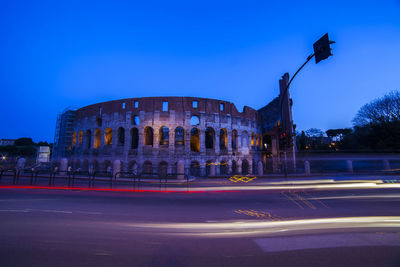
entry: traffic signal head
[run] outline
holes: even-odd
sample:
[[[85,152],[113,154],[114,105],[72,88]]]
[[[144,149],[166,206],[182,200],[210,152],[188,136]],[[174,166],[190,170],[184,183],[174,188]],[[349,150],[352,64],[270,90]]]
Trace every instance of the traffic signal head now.
[[[336,43],[334,41],[330,41],[328,35],[328,33],[325,34],[325,35],[321,37],[318,41],[313,44],[316,64],[323,60],[328,58],[328,57],[332,55],[331,52],[330,44]]]

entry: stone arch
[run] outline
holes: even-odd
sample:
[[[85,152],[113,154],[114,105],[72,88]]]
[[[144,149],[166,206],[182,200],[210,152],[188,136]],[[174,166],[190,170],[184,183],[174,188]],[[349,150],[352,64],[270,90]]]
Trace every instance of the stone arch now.
[[[105,145],[108,146],[112,145],[112,136],[113,138],[112,129],[110,128],[106,128],[104,135],[105,139]]]
[[[99,148],[101,144],[101,131],[100,129],[96,129],[95,131],[94,144],[94,148]]]
[[[159,176],[165,178],[167,176],[168,172],[168,163],[164,161],[162,161],[161,163],[160,161],[158,168],[158,172]]]
[[[198,161],[192,161],[190,164],[190,175],[192,176],[199,177],[200,175],[200,165]]]
[[[92,137],[91,130],[87,130],[85,136],[86,141],[85,139],[86,147],[88,149],[92,148],[91,147],[91,139]]]
[[[93,171],[99,171],[100,170],[98,161],[97,160],[93,160],[92,163]]]
[[[257,166],[257,174],[259,175],[263,175],[264,173],[264,169],[263,171],[264,167],[262,161],[258,161]]]
[[[79,131],[78,136],[78,144],[81,146],[83,143],[83,131],[81,131],[83,130]]]
[[[82,171],[88,171],[89,166],[89,162],[86,158],[85,160],[84,158],[82,166]]]
[[[233,129],[235,130],[232,130],[232,139],[231,143],[232,141],[231,147],[232,145],[232,150],[235,151],[238,149],[238,134],[237,130]]]
[[[162,126],[159,130],[159,145],[162,146],[169,146],[169,128]]]
[[[144,174],[152,174],[153,172],[152,162],[150,161],[145,161],[143,164],[143,169],[142,167],[143,173]]]
[[[149,126],[148,126],[144,129],[145,139],[145,145],[152,146],[153,146],[153,138],[154,134],[153,132],[153,128]]]
[[[238,173],[237,162],[234,160],[232,160],[232,174],[234,175]]]
[[[123,146],[125,143],[125,129],[123,127],[119,127],[117,131],[117,139],[118,143],[117,141],[118,146]]]
[[[256,134],[256,136],[255,143],[256,141],[255,148],[257,148],[258,150],[259,146],[259,134]]]
[[[270,135],[264,135],[262,138],[262,145],[264,150],[267,150],[272,148],[272,140]]]
[[[108,160],[104,160],[103,165],[103,170],[106,171],[107,171],[108,167],[112,167],[111,162]]]
[[[179,126],[175,129],[175,147],[184,146],[184,128]]]
[[[227,130],[225,128],[221,128],[223,129],[220,129],[220,134],[219,139],[220,143],[219,141],[220,150],[226,150],[228,147],[228,139]]]
[[[227,175],[229,170],[228,162],[224,160],[223,159],[220,163],[220,174],[223,175]]]
[[[214,163],[212,160],[208,160],[206,163],[206,176],[210,176],[211,174],[211,169]]]
[[[252,162],[252,174],[257,175],[258,173],[257,174],[258,171],[256,161],[253,157]]]
[[[72,146],[75,147],[77,143],[77,133],[75,132],[73,133],[72,142]]]
[[[248,131],[243,131],[241,137],[242,144],[241,147],[244,148],[248,148],[249,146],[249,141],[248,143],[249,137],[249,136],[247,132]]]
[[[79,159],[77,159],[75,160],[74,169],[76,170],[80,168],[81,168],[81,163]]]
[[[251,134],[251,148],[253,148],[254,150],[255,144],[255,135],[253,131]]]
[[[206,149],[212,149],[214,148],[215,132],[213,128],[211,127],[207,127],[205,131],[205,145]]]
[[[133,149],[137,149],[139,144],[139,133],[137,128],[133,127],[130,132],[131,132],[131,144],[130,148]]]
[[[247,160],[245,159],[243,159],[242,162],[242,174],[245,175],[249,174],[249,164]]]
[[[139,174],[138,173],[138,166],[136,162],[137,161],[130,161],[128,164],[128,170],[126,171],[131,172],[135,175]]]
[[[199,152],[200,150],[200,133],[198,129],[196,128],[192,128],[191,132],[190,145],[191,151],[195,152]]]

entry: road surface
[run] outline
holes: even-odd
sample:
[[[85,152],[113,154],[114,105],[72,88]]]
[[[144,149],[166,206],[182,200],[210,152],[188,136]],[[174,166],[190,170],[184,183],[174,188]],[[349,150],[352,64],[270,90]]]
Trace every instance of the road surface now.
[[[192,192],[128,192],[19,188],[0,188],[0,266],[400,266],[400,190],[395,183],[393,187],[373,188],[293,188],[269,190],[215,190]]]

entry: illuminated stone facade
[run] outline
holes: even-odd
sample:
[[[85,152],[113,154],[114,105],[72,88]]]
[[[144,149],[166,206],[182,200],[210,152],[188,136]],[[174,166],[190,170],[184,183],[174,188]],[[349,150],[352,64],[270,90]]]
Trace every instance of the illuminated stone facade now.
[[[145,173],[157,173],[163,175],[169,173],[181,173],[183,168],[187,175],[200,176],[212,176],[238,174],[256,174],[260,175],[270,172],[278,172],[280,154],[278,142],[279,110],[279,97],[258,111],[249,107],[245,106],[242,112],[238,111],[233,103],[220,100],[191,97],[146,97],[124,99],[94,104],[76,110],[73,122],[72,142],[64,155],[54,155],[53,160],[57,162],[64,161],[63,168],[67,165],[83,171],[90,169],[97,170],[107,170],[131,172],[136,174]]]

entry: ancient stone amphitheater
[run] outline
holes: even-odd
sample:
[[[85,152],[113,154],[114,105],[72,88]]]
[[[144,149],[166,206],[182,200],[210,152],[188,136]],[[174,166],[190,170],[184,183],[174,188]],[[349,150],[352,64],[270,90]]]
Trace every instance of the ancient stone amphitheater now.
[[[266,132],[263,128],[263,119],[262,112],[245,106],[242,112],[238,111],[233,103],[221,100],[190,97],[145,97],[124,99],[94,104],[74,110],[69,120],[59,122],[59,128],[62,123],[71,125],[68,133],[64,129],[57,129],[56,136],[56,148],[64,146],[64,150],[59,153],[55,150],[53,159],[58,162],[63,161],[73,168],[85,171],[89,169],[98,170],[126,171],[137,174],[142,173],[157,173],[163,175],[170,173],[181,173],[183,168],[186,174],[196,176],[212,176],[236,174],[260,174],[273,169],[274,157],[278,156],[276,139],[277,131]],[[66,143],[62,144],[62,137],[70,137]]]

